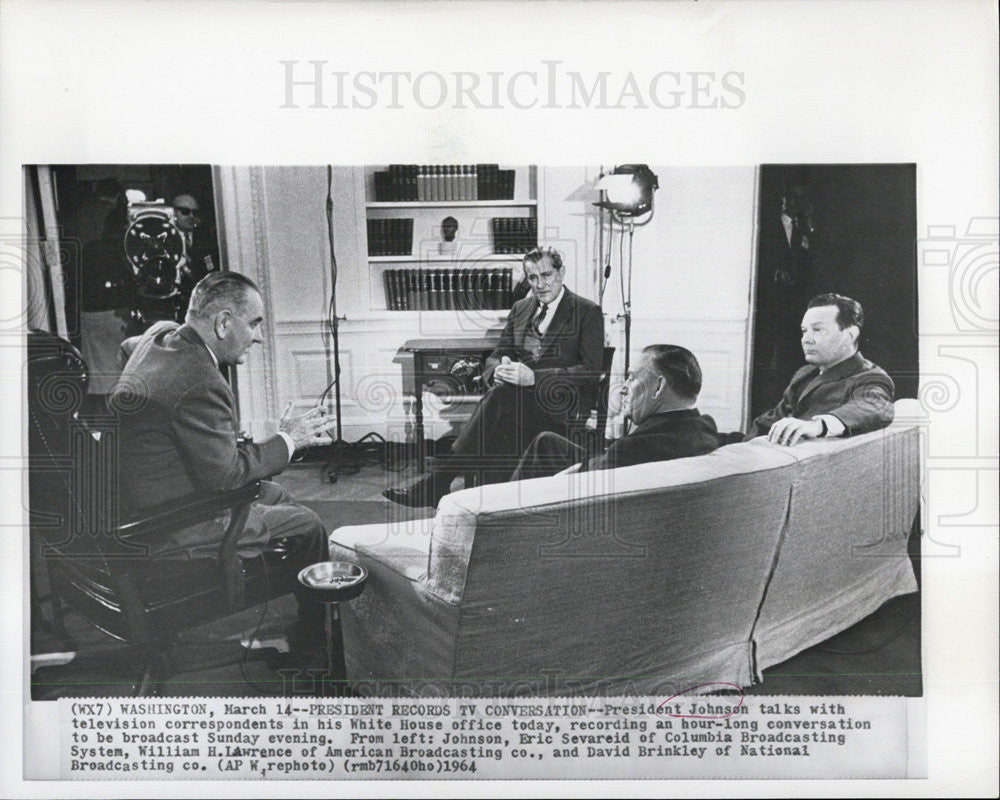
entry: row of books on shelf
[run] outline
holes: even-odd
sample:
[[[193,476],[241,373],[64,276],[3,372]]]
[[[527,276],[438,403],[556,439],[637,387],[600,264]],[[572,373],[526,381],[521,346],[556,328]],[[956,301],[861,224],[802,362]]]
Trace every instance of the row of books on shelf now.
[[[413,218],[391,218],[387,219],[367,219],[368,252],[370,256],[410,255],[412,251],[413,233]]]
[[[512,303],[513,282],[511,268],[489,269],[388,269],[383,274],[386,298],[387,310],[453,310],[508,309]]]
[[[376,202],[509,200],[514,198],[515,170],[501,170],[496,164],[437,165],[393,164],[388,169],[374,172],[374,186]]]
[[[524,254],[537,247],[537,217],[504,217],[491,219],[491,231],[493,243],[493,252],[499,254]]]
[[[407,256],[412,254],[413,236],[413,218],[389,218],[387,219],[367,219],[368,254],[372,257],[387,256]],[[506,217],[490,219],[490,226],[492,241],[492,254],[504,254],[523,255],[537,246],[537,217]]]

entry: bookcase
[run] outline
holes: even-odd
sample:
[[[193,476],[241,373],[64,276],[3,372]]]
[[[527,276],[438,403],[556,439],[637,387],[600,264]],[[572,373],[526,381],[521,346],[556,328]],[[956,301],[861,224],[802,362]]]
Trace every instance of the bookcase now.
[[[538,243],[538,167],[489,164],[441,165],[392,164],[364,168],[366,234],[365,238],[372,311],[398,312],[413,311],[507,310],[510,306],[513,287],[519,279],[522,255]]]

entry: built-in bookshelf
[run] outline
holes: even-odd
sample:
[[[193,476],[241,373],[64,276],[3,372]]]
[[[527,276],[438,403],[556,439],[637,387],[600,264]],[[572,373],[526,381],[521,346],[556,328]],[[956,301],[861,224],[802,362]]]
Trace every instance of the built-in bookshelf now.
[[[506,166],[494,164],[438,165],[397,164],[365,167],[366,248],[373,311],[504,310],[510,308],[512,288],[519,278],[522,255],[538,243],[537,167],[531,166]]]

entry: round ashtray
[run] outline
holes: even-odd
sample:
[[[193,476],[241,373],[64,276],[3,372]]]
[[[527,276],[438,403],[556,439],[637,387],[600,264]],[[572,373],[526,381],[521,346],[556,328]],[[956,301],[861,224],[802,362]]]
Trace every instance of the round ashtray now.
[[[327,561],[313,564],[301,570],[298,575],[298,581],[312,598],[322,602],[337,602],[351,599],[359,595],[364,587],[369,572],[362,566],[353,562]]]

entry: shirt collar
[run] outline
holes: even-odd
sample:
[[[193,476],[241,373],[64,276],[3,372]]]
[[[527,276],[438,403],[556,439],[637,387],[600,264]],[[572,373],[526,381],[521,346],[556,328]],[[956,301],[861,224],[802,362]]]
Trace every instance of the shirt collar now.
[[[214,364],[218,368],[220,365],[217,356],[208,345],[203,338],[192,326],[186,324],[180,329],[189,331],[199,343],[201,343],[208,352]]]
[[[566,292],[565,284],[560,288],[560,292],[555,299],[547,304],[547,315],[550,316],[555,312]],[[541,302],[537,302],[537,308],[541,308],[542,304]]]

